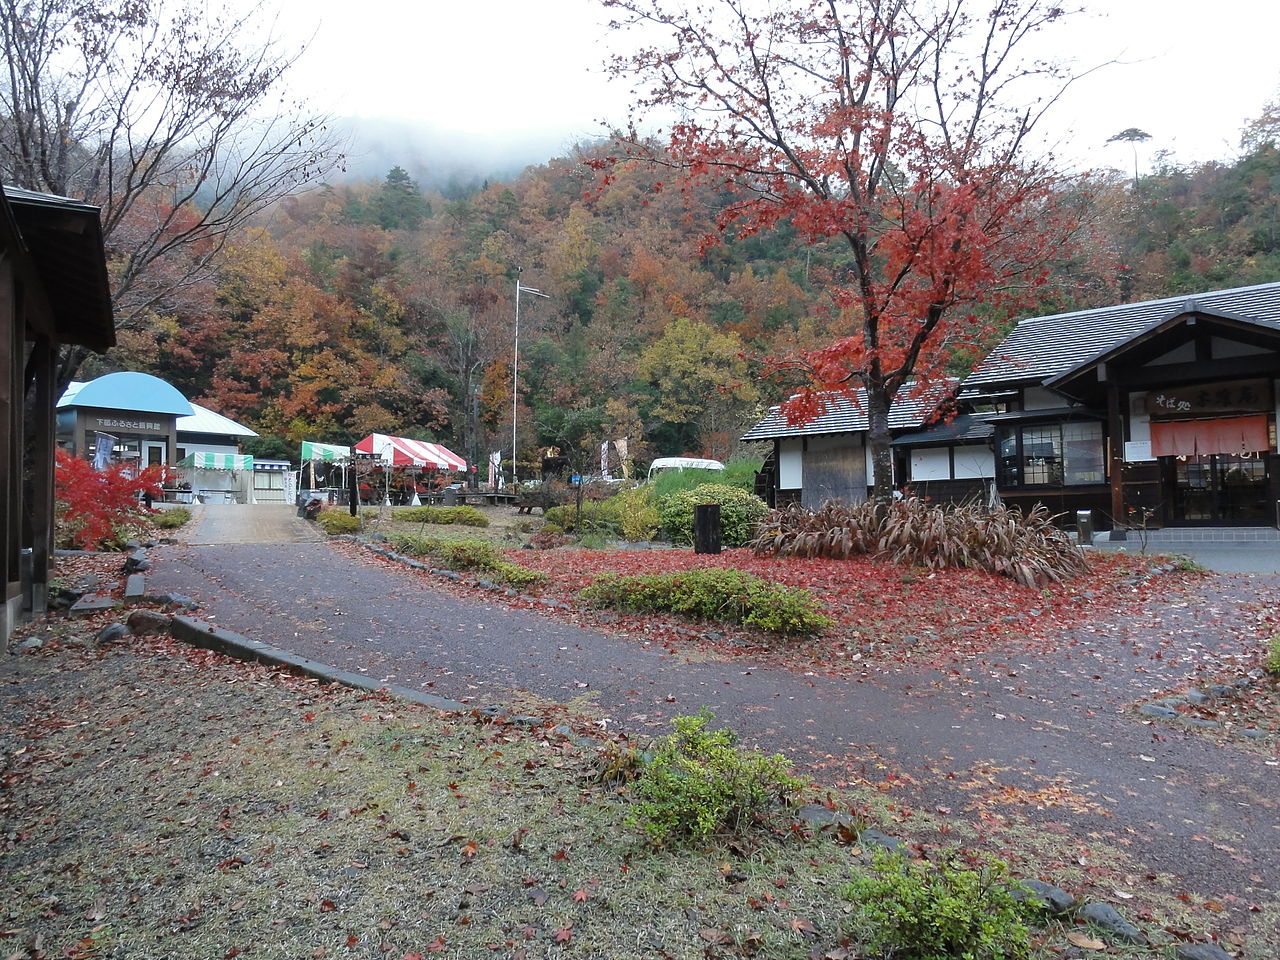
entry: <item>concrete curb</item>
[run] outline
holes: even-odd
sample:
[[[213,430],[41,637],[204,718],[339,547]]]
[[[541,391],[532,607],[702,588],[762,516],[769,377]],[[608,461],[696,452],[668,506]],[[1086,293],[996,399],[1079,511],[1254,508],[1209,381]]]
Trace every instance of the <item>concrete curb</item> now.
[[[475,708],[459,702],[396,685],[378,683],[360,674],[341,670],[326,664],[293,654],[281,649],[185,616],[173,616],[169,632],[176,639],[194,646],[243,660],[285,667],[316,679],[374,693],[383,693],[436,710],[469,713]]]

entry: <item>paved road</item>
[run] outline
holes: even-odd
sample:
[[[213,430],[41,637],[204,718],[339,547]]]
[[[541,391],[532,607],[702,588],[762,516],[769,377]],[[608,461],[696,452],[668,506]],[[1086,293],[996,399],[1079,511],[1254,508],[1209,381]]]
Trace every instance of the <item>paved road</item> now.
[[[1146,550],[1147,554],[1175,554],[1189,556],[1208,569],[1222,573],[1255,573],[1280,574],[1280,542],[1243,542],[1183,541],[1166,540],[1149,544]],[[1112,543],[1108,541],[1099,542],[1096,548],[1113,552],[1124,551],[1137,554],[1142,550],[1138,541],[1131,540]]]
[[[576,702],[629,733],[657,733],[670,717],[708,706],[752,743],[785,753],[825,783],[877,781],[901,807],[963,811],[967,821],[1028,817],[1065,868],[1103,847],[1129,853],[1171,887],[1183,883],[1212,895],[1268,900],[1280,886],[1280,824],[1275,801],[1279,771],[1261,754],[1218,744],[1169,727],[1140,723],[1126,710],[1134,701],[1181,685],[1199,666],[1239,655],[1241,644],[1229,627],[1241,608],[1274,599],[1280,580],[1270,577],[1211,578],[1202,594],[1144,602],[1119,623],[1112,618],[1083,626],[1050,652],[1006,651],[946,673],[906,667],[857,680],[762,666],[745,659],[686,663],[642,639],[618,637],[445,589],[433,580],[325,543],[175,546],[158,551],[155,585],[196,597],[219,625],[346,669],[478,705]]]
[[[190,528],[184,532],[184,538],[188,543],[200,545],[256,543],[294,543],[323,541],[325,537],[315,524],[298,517],[296,506],[281,504],[198,504],[192,507],[193,515]]]

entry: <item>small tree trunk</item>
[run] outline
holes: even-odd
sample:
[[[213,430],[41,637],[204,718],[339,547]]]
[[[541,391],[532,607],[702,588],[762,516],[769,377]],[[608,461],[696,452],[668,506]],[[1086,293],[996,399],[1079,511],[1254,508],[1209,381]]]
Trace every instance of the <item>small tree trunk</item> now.
[[[881,387],[869,385],[867,389],[868,425],[867,439],[874,473],[872,498],[879,503],[891,503],[894,488],[892,467],[891,442],[888,420],[890,402],[886,391]]]

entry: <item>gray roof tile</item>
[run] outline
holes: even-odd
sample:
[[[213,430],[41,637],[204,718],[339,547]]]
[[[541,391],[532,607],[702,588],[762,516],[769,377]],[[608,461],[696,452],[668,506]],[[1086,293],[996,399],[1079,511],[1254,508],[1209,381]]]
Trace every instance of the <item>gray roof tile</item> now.
[[[813,420],[801,425],[789,425],[779,406],[771,407],[768,414],[740,439],[745,442],[781,438],[864,431],[868,428],[868,418],[866,410],[865,389],[857,390],[858,403],[843,395],[831,395],[826,412]],[[950,394],[954,389],[957,381],[949,380],[938,384],[936,388],[919,397],[912,397],[910,384],[900,392],[891,407],[889,417],[889,430],[903,430],[921,427],[937,408],[940,399]]]
[[[1021,322],[998,347],[993,350],[964,382],[966,390],[984,385],[1014,382],[1041,382],[1068,371],[1130,339],[1150,327],[1178,314],[1193,311],[1225,314],[1280,327],[1280,282],[1026,319]]]

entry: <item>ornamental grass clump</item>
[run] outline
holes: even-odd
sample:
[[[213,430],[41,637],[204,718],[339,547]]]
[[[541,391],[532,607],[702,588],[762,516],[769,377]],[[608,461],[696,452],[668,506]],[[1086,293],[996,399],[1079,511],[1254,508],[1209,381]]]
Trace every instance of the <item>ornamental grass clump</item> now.
[[[690,618],[734,622],[779,634],[806,635],[818,633],[832,625],[831,619],[822,614],[818,603],[809,591],[771,583],[744,571],[713,568],[664,574],[624,576],[605,574],[596,577],[579,595],[587,605],[642,612],[669,612]]]
[[[641,827],[649,841],[661,847],[701,843],[716,835],[740,833],[755,823],[765,820],[775,807],[794,805],[804,784],[790,775],[788,761],[780,754],[768,756],[738,747],[736,734],[728,728],[708,731],[707,726],[714,715],[704,707],[696,716],[674,717],[672,722],[675,732],[662,739],[644,756],[635,789],[641,799],[630,822]]]
[[[693,534],[695,510],[698,505],[719,504],[723,546],[736,547],[747,545],[756,535],[758,524],[770,515],[768,506],[752,493],[726,484],[706,483],[659,500],[660,521],[663,531],[673,543],[687,545],[693,543]]]
[[[887,503],[868,501],[852,506],[832,501],[813,511],[794,505],[773,512],[761,526],[759,535],[750,545],[758,554],[845,559],[859,554],[880,557],[899,563],[937,568],[975,568],[1006,576],[1025,586],[1036,587],[1078,576],[1088,570],[1085,555],[1066,532],[1056,527],[1048,510],[1039,504],[1025,515],[1017,508],[972,504],[939,506],[911,496]]]
[[[852,904],[851,934],[875,956],[907,960],[1019,960],[1031,955],[1031,936],[1027,925],[1028,907],[1015,896],[1015,885],[1008,877],[1005,863],[990,858],[977,861],[976,869],[967,868],[953,853],[935,865],[905,860],[900,854],[878,849],[873,856],[871,871],[843,887],[840,894]]]

